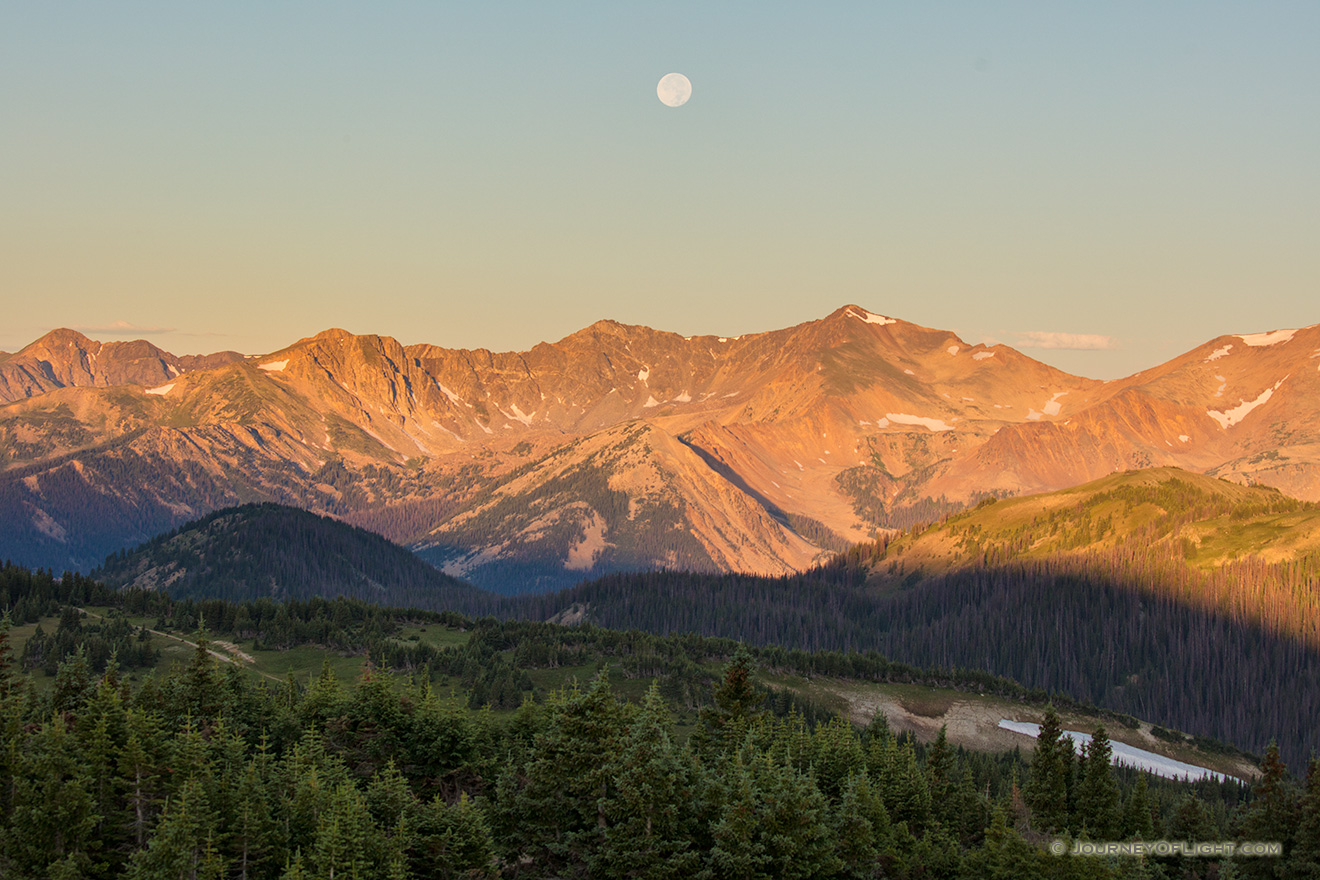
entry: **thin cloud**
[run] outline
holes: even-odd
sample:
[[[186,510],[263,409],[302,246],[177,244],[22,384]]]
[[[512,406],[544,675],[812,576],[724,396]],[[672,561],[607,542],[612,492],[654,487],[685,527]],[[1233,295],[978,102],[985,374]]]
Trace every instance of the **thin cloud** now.
[[[1112,337],[1096,334],[1082,334],[1059,332],[1027,331],[1018,333],[1017,346],[1025,348],[1077,350],[1105,350],[1118,348],[1118,341]]]
[[[142,326],[119,320],[105,325],[93,326],[84,326],[73,328],[83,333],[110,335],[157,335],[174,332],[176,328],[170,327]]]

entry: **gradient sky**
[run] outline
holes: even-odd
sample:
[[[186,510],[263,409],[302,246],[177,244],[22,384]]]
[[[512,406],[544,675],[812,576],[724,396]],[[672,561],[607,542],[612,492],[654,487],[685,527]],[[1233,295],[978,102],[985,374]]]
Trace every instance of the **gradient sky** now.
[[[1320,323],[1320,3],[837,3],[824,10],[799,3],[0,3],[0,349],[13,351],[55,326],[74,326],[101,340],[143,336],[174,352],[269,351],[330,326],[459,348],[524,349],[606,317],[688,334],[736,335],[801,323],[850,303],[981,341],[1003,341],[1071,371],[1107,379],[1151,366],[1217,335]],[[694,96],[677,110],[659,103],[654,86],[671,70],[690,77]],[[1107,350],[1027,347],[1106,343]]]

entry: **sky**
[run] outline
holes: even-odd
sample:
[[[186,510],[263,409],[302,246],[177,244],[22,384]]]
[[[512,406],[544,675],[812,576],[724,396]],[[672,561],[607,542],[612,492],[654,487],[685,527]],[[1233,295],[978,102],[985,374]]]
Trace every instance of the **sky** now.
[[[272,351],[331,326],[451,347],[523,350],[605,318],[688,334],[748,334],[814,320],[848,303],[980,341],[1002,342],[1078,374],[1110,379],[1152,366],[1216,336],[1320,323],[1320,3],[1308,2],[852,3],[378,3],[28,3],[0,2],[0,350],[14,351],[54,327],[73,326],[100,340],[146,338],[175,353]],[[694,91],[681,108],[662,105],[655,86],[667,72],[685,73]]]

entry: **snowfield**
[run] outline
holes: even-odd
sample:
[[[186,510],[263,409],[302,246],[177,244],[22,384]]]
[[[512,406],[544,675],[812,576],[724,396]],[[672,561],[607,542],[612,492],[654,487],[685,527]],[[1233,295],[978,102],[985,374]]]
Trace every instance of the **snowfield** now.
[[[923,426],[934,432],[954,430],[952,426],[947,424],[942,420],[929,417],[923,417],[901,413],[886,413],[885,420],[887,420],[885,427],[889,423],[906,425]]]
[[[848,313],[851,316],[870,324],[884,325],[897,323],[896,319],[894,319],[862,310],[862,314],[858,314],[854,311],[850,309]]]
[[[1237,336],[1247,345],[1255,347],[1268,346],[1288,342],[1295,334],[1297,329],[1285,329],[1264,333],[1250,334]]]
[[[1111,741],[1113,763],[1132,767],[1170,779],[1186,778],[1193,781],[1208,778],[1220,781],[1227,779],[1242,783],[1243,780],[1202,767],[1170,758],[1116,741]],[[1004,719],[999,721],[998,727],[1035,738],[1039,735],[1040,725],[1028,722],[1017,722]],[[1062,736],[1071,738],[1079,754],[1082,745],[1091,741],[1092,735],[1076,731],[1064,730]]]
[[[1238,406],[1224,412],[1207,411],[1208,415],[1220,423],[1222,428],[1226,429],[1238,423],[1256,408],[1269,400],[1274,392],[1287,377],[1285,377],[1270,388],[1265,389],[1255,400],[1243,402]]]

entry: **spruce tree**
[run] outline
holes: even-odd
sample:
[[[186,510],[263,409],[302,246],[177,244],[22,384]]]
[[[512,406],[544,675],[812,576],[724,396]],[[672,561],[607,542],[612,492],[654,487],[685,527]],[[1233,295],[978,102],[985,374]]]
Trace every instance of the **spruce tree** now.
[[[1031,812],[1033,827],[1043,831],[1056,831],[1065,829],[1068,824],[1068,779],[1072,747],[1071,740],[1062,736],[1062,727],[1057,714],[1051,705],[1046,711],[1037,740],[1030,768],[1030,778],[1023,792],[1025,802]]]
[[[698,724],[692,735],[692,744],[699,754],[706,756],[723,753],[727,754],[739,747],[748,728],[762,713],[759,707],[763,699],[751,679],[754,663],[752,656],[744,644],[740,646],[724,669],[722,679],[712,695],[713,705],[702,709],[698,715]]]
[[[618,878],[684,878],[693,875],[700,862],[699,856],[691,847],[694,832],[692,810],[695,793],[694,768],[672,741],[670,711],[653,682],[628,730],[617,758],[611,762],[609,794],[603,805],[607,824],[599,850],[590,860],[591,875]]]
[[[1122,821],[1122,836],[1129,839],[1148,840],[1153,839],[1154,831],[1146,777],[1144,773],[1139,775],[1135,784],[1133,784],[1124,803]]]
[[[1099,840],[1115,840],[1120,834],[1119,790],[1111,768],[1112,748],[1105,729],[1102,724],[1095,729],[1091,742],[1086,745],[1086,759],[1083,765],[1082,777],[1077,784],[1077,798],[1078,828],[1084,828],[1091,838]]]
[[[1302,880],[1320,880],[1320,758],[1313,756],[1308,763],[1304,787],[1298,810],[1298,825],[1289,868],[1293,876]]]
[[[1251,841],[1278,841],[1289,847],[1296,831],[1298,822],[1297,801],[1287,769],[1280,756],[1277,743],[1270,741],[1261,764],[1261,776],[1252,787],[1252,800],[1240,816],[1237,828],[1239,839]],[[1244,877],[1274,878],[1287,876],[1286,859],[1264,858],[1243,858],[1238,860],[1237,868]]]

